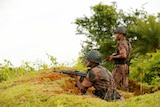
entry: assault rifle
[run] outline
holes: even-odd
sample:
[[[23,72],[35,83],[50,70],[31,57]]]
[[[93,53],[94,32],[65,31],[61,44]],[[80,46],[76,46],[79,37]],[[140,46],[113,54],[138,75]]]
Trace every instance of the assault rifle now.
[[[56,71],[55,67],[53,72],[57,72],[69,75],[70,76],[74,75],[79,76],[80,76],[80,77],[79,81],[82,82],[86,76],[87,73],[85,72],[81,72],[76,70],[74,71],[70,71],[64,70]]]

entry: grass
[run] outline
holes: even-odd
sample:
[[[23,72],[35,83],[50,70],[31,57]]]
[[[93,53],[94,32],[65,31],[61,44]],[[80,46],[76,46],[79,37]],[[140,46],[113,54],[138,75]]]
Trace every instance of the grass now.
[[[125,100],[126,101],[119,101],[109,102],[102,100],[98,98],[92,97],[88,95],[79,95],[72,93],[65,93],[62,87],[63,86],[65,86],[65,81],[71,79],[69,78],[62,78],[54,81],[48,80],[50,79],[45,78],[43,82],[32,81],[34,80],[41,76],[51,72],[51,70],[46,70],[48,71],[41,71],[28,74],[24,76],[19,77],[0,83],[0,107],[160,107],[160,91],[158,91],[152,94],[147,94],[130,98]]]

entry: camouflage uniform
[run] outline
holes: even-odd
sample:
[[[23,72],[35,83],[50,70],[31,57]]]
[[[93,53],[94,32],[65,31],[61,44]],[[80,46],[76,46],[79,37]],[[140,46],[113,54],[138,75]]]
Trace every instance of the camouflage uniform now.
[[[87,72],[86,80],[90,81],[91,83],[92,81],[93,87],[96,89],[93,92],[93,94],[101,98],[102,99],[109,101],[116,99],[120,99],[121,95],[118,93],[116,91],[115,85],[111,72],[106,69],[100,65],[97,65],[97,66],[91,69]]]
[[[128,57],[124,59],[120,58],[122,59],[114,59],[115,63],[114,68],[112,72],[112,74],[116,84],[116,88],[124,91],[129,91],[128,88],[128,84],[129,68],[129,64],[128,66],[129,62],[128,64],[130,57],[131,45],[128,41],[124,40],[120,40],[119,42],[118,40],[117,49],[117,53],[118,55],[121,49],[125,49],[127,56]]]

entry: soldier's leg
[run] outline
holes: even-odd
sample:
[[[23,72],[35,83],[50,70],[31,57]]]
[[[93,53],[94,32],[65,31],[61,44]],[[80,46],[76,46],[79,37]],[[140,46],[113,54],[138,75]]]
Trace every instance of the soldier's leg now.
[[[113,71],[112,72],[113,77],[115,81],[116,87],[118,89],[122,90],[122,84],[123,86],[122,81],[122,74],[121,70],[120,65],[115,65],[115,67]]]
[[[128,75],[129,77],[129,70],[127,65],[125,65],[123,75],[123,90],[125,91],[129,91],[128,84],[129,80]]]

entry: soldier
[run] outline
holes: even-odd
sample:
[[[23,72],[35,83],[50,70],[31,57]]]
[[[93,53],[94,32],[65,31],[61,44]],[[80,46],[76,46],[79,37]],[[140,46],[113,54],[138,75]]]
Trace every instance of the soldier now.
[[[109,71],[105,68],[100,65],[101,61],[101,55],[98,51],[94,50],[90,50],[86,56],[86,63],[87,67],[89,67],[88,71],[86,76],[82,82],[83,83],[81,83],[76,75],[72,75],[73,78],[75,78],[76,83],[78,87],[81,91],[82,94],[85,94],[88,88],[93,86],[95,89],[92,93],[98,97],[105,100],[110,101],[117,99],[119,99],[123,98],[116,90],[114,80],[110,71]]]
[[[128,81],[129,71],[129,67],[128,63],[129,64],[131,49],[131,44],[125,39],[126,33],[126,29],[123,27],[118,27],[116,30],[115,35],[116,33],[117,45],[117,55],[112,55],[107,58],[107,62],[108,61],[114,60],[115,61],[114,68],[112,72],[113,77],[116,83],[116,88],[124,91],[129,91],[128,86]]]

